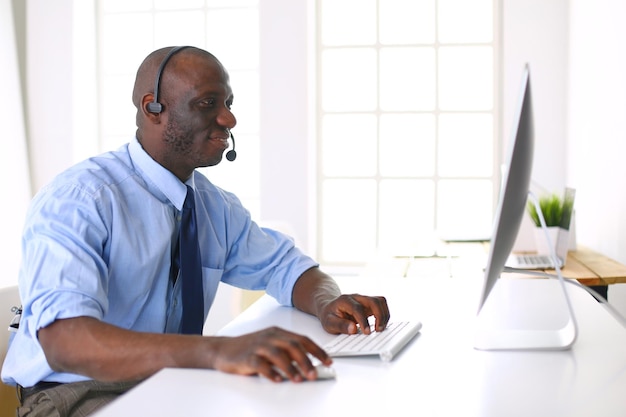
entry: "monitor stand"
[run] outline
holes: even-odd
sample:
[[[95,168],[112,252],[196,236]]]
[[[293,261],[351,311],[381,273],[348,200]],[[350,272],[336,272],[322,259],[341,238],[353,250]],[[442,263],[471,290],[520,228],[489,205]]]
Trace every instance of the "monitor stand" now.
[[[565,350],[571,348],[577,337],[577,324],[564,279],[562,275],[555,249],[551,241],[537,198],[529,191],[529,198],[534,202],[551,255],[558,279],[500,277],[497,281],[479,312],[475,322],[475,333],[474,348],[481,350]],[[518,274],[524,274],[523,270],[518,270]]]
[[[577,326],[566,289],[560,281],[538,278],[520,278],[506,277],[499,279],[476,318],[474,332],[474,348],[481,350],[565,350],[571,348],[577,337]]]

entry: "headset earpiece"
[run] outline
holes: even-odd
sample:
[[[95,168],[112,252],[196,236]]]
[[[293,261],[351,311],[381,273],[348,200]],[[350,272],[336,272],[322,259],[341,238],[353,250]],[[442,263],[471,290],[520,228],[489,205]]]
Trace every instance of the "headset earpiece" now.
[[[160,103],[150,102],[149,104],[148,102],[147,108],[148,112],[156,114],[158,114],[162,112],[162,106]]]

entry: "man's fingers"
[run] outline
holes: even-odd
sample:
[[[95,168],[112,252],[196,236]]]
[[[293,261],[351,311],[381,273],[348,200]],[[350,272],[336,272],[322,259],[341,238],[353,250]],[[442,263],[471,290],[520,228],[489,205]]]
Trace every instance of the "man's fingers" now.
[[[331,333],[340,333],[353,334],[358,332],[359,327],[364,334],[371,334],[369,318],[373,316],[375,320],[375,330],[380,331],[384,330],[389,320],[390,316],[388,306],[385,297],[372,297],[355,294],[343,295],[330,304],[323,319],[323,325],[326,330]]]
[[[305,378],[311,380],[316,379],[316,371],[311,361],[311,357],[315,357],[328,367],[333,361],[324,350],[307,337],[279,329],[274,328],[267,331],[266,339],[255,348],[256,354],[251,364],[258,374],[277,382],[286,379],[296,382],[301,382]]]

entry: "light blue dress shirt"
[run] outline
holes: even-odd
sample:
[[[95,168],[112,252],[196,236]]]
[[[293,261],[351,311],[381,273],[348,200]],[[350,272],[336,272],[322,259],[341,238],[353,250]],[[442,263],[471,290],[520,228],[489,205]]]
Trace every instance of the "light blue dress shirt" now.
[[[180,331],[182,309],[180,280],[173,281],[170,276],[171,260],[186,192],[186,186],[170,172],[153,160],[135,139],[119,149],[82,162],[58,176],[34,198],[27,214],[22,243],[23,256],[19,279],[23,310],[19,331],[13,337],[2,371],[4,383],[31,386],[40,381],[70,382],[87,379],[79,375],[55,372],[49,367],[37,339],[37,331],[58,319],[89,316],[123,328],[142,332],[175,333]],[[199,241],[202,254],[205,318],[213,301],[220,281],[245,289],[264,290],[282,304],[290,307],[293,285],[303,272],[317,264],[294,247],[293,239],[278,232],[258,227],[236,197],[214,185],[198,171],[186,183],[195,189]]]

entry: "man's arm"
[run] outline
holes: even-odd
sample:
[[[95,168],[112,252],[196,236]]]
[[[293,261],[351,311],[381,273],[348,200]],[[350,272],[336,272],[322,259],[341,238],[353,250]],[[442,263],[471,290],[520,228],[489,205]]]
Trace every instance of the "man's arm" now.
[[[79,317],[59,320],[38,331],[38,338],[51,368],[56,371],[80,374],[100,381],[122,381],[143,379],[166,367],[189,368],[209,368],[231,373],[246,375],[258,374],[277,382],[283,380],[279,368],[291,381],[300,382],[304,378],[315,379],[317,374],[306,353],[311,354],[328,366],[332,361],[323,350],[307,337],[273,327],[238,337],[205,337],[201,336],[147,333],[125,330],[90,317]],[[302,371],[302,375],[294,365],[294,361]]]
[[[126,330],[89,317],[79,317],[58,320],[38,331],[38,339],[53,370],[79,374],[102,381],[119,381],[143,379],[166,367],[189,368],[209,368],[231,373],[246,375],[258,374],[275,381],[281,381],[283,373],[294,382],[316,378],[316,372],[307,354],[313,355],[326,365],[330,365],[332,360],[320,347],[307,337],[274,327],[237,337],[205,337],[201,336],[147,333]],[[295,307],[319,318],[324,328],[331,333],[356,333],[358,324],[365,332],[369,332],[368,316],[375,316],[377,330],[383,330],[389,320],[389,311],[384,297],[369,297],[356,294],[342,295],[335,281],[317,268],[311,268],[301,275],[294,287],[292,296]],[[303,370],[303,376],[295,367]]]
[[[340,290],[333,278],[323,272],[319,268],[315,267],[304,272],[296,282],[292,295],[292,302],[296,308],[319,318],[325,330],[334,334],[344,333],[353,334],[358,331],[357,325],[366,333],[370,332],[368,321],[368,317],[373,315],[375,319],[377,332],[383,330],[386,326],[390,316],[387,303],[385,297],[373,297],[356,294],[342,295]]]

